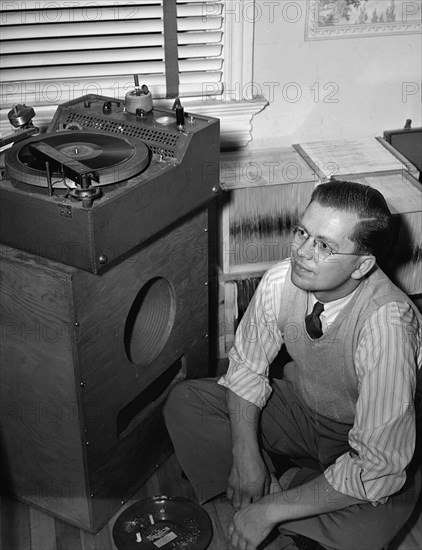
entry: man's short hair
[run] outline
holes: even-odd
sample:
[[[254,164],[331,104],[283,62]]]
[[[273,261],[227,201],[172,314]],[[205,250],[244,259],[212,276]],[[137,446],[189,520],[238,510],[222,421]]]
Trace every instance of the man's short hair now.
[[[360,254],[373,254],[379,261],[385,258],[390,251],[393,244],[393,218],[383,195],[377,190],[369,186],[353,182],[333,180],[327,183],[318,185],[312,193],[311,200],[317,202],[322,206],[334,208],[356,214],[359,220],[356,224],[353,233],[348,237],[355,245],[355,253]]]

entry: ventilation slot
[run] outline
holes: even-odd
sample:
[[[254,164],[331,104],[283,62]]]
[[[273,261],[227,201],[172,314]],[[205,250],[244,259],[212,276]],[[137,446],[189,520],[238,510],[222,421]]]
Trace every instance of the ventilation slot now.
[[[175,148],[180,138],[180,134],[173,134],[162,130],[123,123],[111,120],[105,120],[101,118],[85,115],[78,113],[69,113],[65,123],[65,127],[72,123],[78,123],[84,128],[137,138],[147,143],[153,153],[162,154],[173,159],[176,156],[174,150],[168,148]]]
[[[170,391],[176,384],[186,378],[186,362],[184,356],[171,366],[143,391],[139,394],[118,413],[117,420],[117,429],[118,437],[122,439],[131,433],[135,428],[141,424],[156,411],[161,410],[162,406]]]

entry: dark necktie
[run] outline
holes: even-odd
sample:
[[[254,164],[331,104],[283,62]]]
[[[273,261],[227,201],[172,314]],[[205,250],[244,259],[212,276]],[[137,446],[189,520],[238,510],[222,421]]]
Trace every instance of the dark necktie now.
[[[316,339],[322,336],[322,327],[320,317],[320,315],[324,309],[324,305],[317,301],[315,304],[311,313],[305,317],[305,323],[308,334],[310,335],[312,339]]]

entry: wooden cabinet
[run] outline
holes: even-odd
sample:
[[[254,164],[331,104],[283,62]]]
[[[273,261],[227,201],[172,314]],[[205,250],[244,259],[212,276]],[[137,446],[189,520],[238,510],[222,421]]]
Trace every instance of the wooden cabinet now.
[[[173,384],[186,377],[205,376],[208,372],[208,302],[207,211],[202,210],[163,232],[118,263],[98,275],[4,246],[0,258],[2,328],[0,401],[2,409],[2,429],[1,452],[10,490],[18,497],[86,530],[97,531],[153,472],[168,455],[171,449],[161,413],[164,400]]]

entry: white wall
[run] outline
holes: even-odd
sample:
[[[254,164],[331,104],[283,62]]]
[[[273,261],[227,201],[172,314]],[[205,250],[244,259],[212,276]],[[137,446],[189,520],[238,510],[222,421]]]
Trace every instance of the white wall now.
[[[260,92],[271,101],[267,108],[253,118],[253,140],[247,145],[250,149],[275,147],[320,140],[357,138],[382,135],[383,130],[403,127],[406,118],[412,118],[412,127],[421,126],[421,35],[415,34],[343,38],[305,41],[306,0],[267,2],[257,0],[254,53],[254,92]]]

